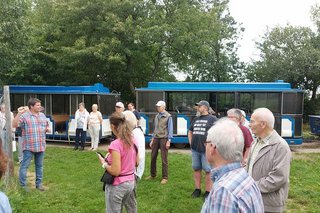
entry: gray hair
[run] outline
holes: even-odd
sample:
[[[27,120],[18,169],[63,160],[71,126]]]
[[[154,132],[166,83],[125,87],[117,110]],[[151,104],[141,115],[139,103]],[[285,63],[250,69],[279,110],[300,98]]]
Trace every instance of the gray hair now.
[[[240,121],[242,116],[242,114],[240,110],[236,108],[231,108],[233,109],[229,109],[227,112],[227,116],[228,115],[232,114],[233,115]]]
[[[127,110],[122,113],[123,114],[125,118],[128,123],[129,128],[132,130],[137,126],[137,121],[136,117],[132,111]]]
[[[207,141],[213,144],[215,144],[218,151],[221,156],[226,160],[232,162],[241,162],[243,158],[244,140],[243,134],[242,132],[236,123],[226,118],[222,118],[216,122],[214,126],[213,126],[209,129],[207,137]]]
[[[275,128],[274,127],[275,119],[273,113],[267,108],[258,108],[254,110],[253,114],[254,114],[258,117],[259,121],[267,122],[266,123],[267,127],[271,129]]]

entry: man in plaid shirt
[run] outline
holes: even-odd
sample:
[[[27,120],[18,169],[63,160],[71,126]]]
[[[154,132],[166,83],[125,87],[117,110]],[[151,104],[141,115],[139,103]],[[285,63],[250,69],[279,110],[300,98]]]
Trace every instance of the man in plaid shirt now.
[[[36,180],[35,182],[37,190],[44,191],[42,184],[43,170],[43,163],[44,153],[46,146],[46,133],[48,130],[48,123],[45,115],[41,111],[42,109],[40,100],[36,98],[30,98],[28,102],[28,107],[18,107],[18,113],[12,122],[14,127],[20,126],[22,130],[22,136],[23,140],[22,144],[23,154],[23,159],[20,165],[19,178],[20,183],[23,188],[27,189],[27,181],[26,183],[27,170],[30,164],[31,159],[34,155],[35,160]]]
[[[202,208],[201,212],[210,213],[217,213],[221,212],[225,213],[232,212],[251,213],[264,213],[264,207],[261,194],[258,187],[253,179],[241,165],[243,148],[244,146],[244,141],[242,132],[236,123],[227,119],[221,119],[209,130],[206,143],[206,157],[208,161],[213,167],[211,171],[211,177],[213,182],[213,186]]]

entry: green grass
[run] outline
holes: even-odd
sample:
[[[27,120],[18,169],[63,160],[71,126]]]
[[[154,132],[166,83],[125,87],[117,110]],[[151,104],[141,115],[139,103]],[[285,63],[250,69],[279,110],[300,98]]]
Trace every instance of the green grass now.
[[[293,162],[291,167],[290,184],[289,200],[287,204],[288,208],[288,212],[319,212],[320,208],[320,182],[319,178],[320,170],[320,155],[317,153],[295,153]]]
[[[44,165],[44,185],[48,189],[44,192],[40,192],[30,187],[30,193],[23,192],[17,184],[17,177],[14,178],[14,182],[6,192],[8,196],[14,212],[28,213],[59,212],[105,212],[104,194],[100,180],[103,171],[95,153],[86,151],[82,152],[66,148],[49,147],[46,153]],[[191,156],[187,154],[177,154],[169,153],[169,182],[165,185],[161,185],[159,176],[154,180],[141,180],[138,184],[137,196],[139,212],[199,212],[202,206],[203,198],[193,199],[190,196],[194,188],[193,177],[191,166]],[[320,208],[320,189],[319,174],[320,156],[317,154],[295,154],[291,169],[290,186],[290,191],[288,205],[288,212],[317,212]],[[147,153],[145,176],[149,175],[150,153]],[[160,156],[158,156],[158,166],[161,176]],[[28,171],[34,171],[33,163]]]

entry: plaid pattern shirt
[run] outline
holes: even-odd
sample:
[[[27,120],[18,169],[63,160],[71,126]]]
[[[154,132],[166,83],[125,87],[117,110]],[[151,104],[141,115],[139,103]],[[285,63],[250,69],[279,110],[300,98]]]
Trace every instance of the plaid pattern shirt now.
[[[254,213],[264,213],[264,207],[262,199],[261,194],[255,182],[241,166],[239,162],[235,163],[231,163],[215,169],[211,170],[211,177],[214,183],[213,187],[202,208],[202,213],[219,213],[217,212],[230,213],[240,212],[247,213],[251,212]]]
[[[23,150],[28,150],[34,152],[41,152],[45,151],[46,139],[46,131],[48,124],[46,117],[43,113],[40,112],[39,114],[33,114],[29,111],[22,114],[19,119],[20,126],[22,130],[22,136],[23,140],[22,147]]]

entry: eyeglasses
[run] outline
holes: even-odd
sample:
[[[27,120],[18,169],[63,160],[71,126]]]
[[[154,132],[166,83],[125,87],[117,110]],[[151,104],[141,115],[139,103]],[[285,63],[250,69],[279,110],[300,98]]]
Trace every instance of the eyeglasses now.
[[[205,140],[204,145],[207,146],[207,144],[212,144],[211,141],[206,141]]]

